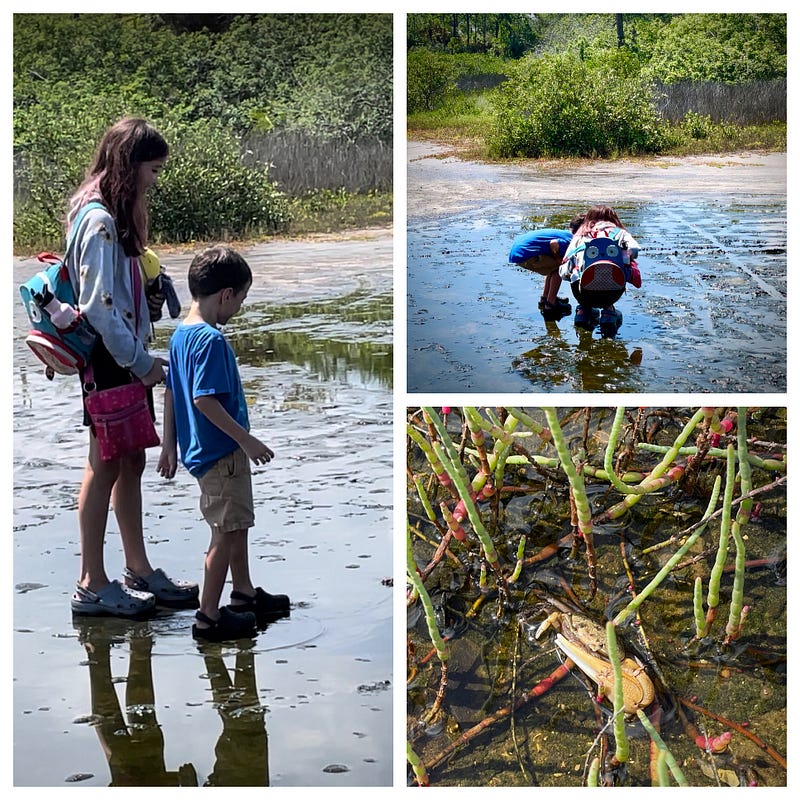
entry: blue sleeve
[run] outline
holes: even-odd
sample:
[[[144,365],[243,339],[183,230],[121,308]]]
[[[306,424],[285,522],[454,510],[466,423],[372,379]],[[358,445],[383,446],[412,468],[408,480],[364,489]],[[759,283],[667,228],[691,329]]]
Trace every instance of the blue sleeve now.
[[[232,391],[230,380],[230,372],[228,368],[229,350],[227,344],[221,334],[208,336],[193,354],[194,367],[193,372],[192,399],[202,396],[225,395]]]

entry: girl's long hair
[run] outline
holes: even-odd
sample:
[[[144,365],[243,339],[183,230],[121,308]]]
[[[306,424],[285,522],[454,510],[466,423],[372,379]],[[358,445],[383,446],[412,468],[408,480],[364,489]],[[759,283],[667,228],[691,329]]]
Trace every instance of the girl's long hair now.
[[[115,220],[119,242],[128,256],[140,255],[145,250],[148,234],[148,216],[145,194],[138,191],[138,170],[141,163],[166,158],[169,149],[167,143],[158,131],[144,119],[129,117],[120,120],[108,129],[102,137],[83,182],[71,199],[68,217],[69,228],[77,210],[86,203],[98,198],[106,207]]]
[[[606,205],[596,205],[589,208],[585,215],[582,223],[576,234],[582,236],[586,236],[596,222],[605,221],[610,222],[620,228],[625,228],[614,209]]]

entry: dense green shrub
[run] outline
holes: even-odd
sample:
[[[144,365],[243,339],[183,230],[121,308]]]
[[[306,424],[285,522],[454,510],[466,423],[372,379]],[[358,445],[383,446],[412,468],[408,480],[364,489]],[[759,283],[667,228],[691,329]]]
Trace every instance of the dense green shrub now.
[[[533,157],[550,156],[599,156],[623,153],[652,152],[658,149],[660,142],[659,126],[651,88],[638,74],[635,63],[618,50],[614,55],[584,61],[572,53],[556,56],[528,57],[518,62],[509,72],[508,79],[493,95],[495,118],[489,140],[490,148],[496,155]]]
[[[672,16],[668,25],[655,25],[647,34],[646,69],[653,78],[665,83],[684,81],[705,81],[725,83],[744,83],[785,78],[787,67],[787,23],[785,14],[682,14]]]
[[[441,106],[457,92],[455,82],[458,73],[455,61],[447,55],[423,49],[410,51],[407,57],[407,111],[411,113],[422,111],[430,111]]]
[[[266,165],[258,163],[248,165],[243,162],[239,138],[227,128],[213,120],[199,120],[192,123],[166,123],[161,129],[170,144],[171,155],[152,194],[150,206],[153,222],[152,234],[154,239],[164,241],[186,241],[198,239],[241,237],[257,233],[271,233],[284,229],[288,222],[288,209],[285,196],[279,191],[271,179]]]
[[[14,241],[25,246],[54,245],[62,239],[67,199],[82,181],[96,146],[104,130],[113,122],[128,113],[151,117],[160,113],[160,104],[132,93],[101,93],[81,80],[38,83],[35,94],[29,93],[27,102],[16,107],[14,113]],[[92,97],[91,104],[86,99],[90,92]]]
[[[97,94],[89,107],[82,86],[56,85],[40,93],[40,103],[19,110],[15,115],[15,205],[14,238],[17,246],[34,247],[61,240],[68,196],[78,187],[92,158],[95,147],[105,129],[128,111],[145,116],[163,133],[170,146],[170,156],[151,197],[152,235],[153,240],[183,241],[282,230],[288,221],[286,198],[277,189],[263,163],[243,161],[240,138],[216,120],[185,121],[147,99]]]

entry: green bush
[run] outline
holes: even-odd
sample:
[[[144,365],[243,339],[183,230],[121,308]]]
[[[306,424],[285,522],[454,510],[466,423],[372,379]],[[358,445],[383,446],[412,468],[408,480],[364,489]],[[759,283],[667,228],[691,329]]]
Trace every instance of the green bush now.
[[[262,164],[246,165],[242,159],[239,138],[218,122],[211,120],[199,120],[193,123],[166,123],[160,128],[170,144],[170,157],[151,196],[152,237],[156,240],[175,242],[214,238],[242,237],[256,233],[272,233],[286,229],[288,222],[288,208],[285,197],[276,187],[269,175],[267,166]]]
[[[710,137],[713,128],[713,124],[709,115],[702,115],[689,110],[681,122],[680,126],[689,138],[698,140]]]
[[[666,84],[680,81],[734,83],[775,80],[786,77],[787,63],[787,19],[785,14],[697,14],[675,14],[666,25],[655,25],[650,35],[647,50],[647,71],[656,79]]]
[[[155,241],[184,241],[280,231],[288,224],[288,207],[284,195],[278,191],[263,162],[244,163],[239,137],[215,120],[184,121],[150,101],[115,95],[96,95],[91,106],[86,104],[82,86],[53,85],[40,92],[40,102],[18,110],[14,120],[15,205],[14,222],[14,245],[21,248],[58,247],[63,243],[63,227],[68,198],[81,182],[103,131],[127,112],[146,116],[162,132],[170,146],[170,157],[151,196],[151,238]]]
[[[156,105],[132,94],[113,94],[93,93],[91,104],[86,101],[89,89],[84,81],[67,82],[39,83],[29,91],[26,103],[16,106],[14,113],[14,244],[29,247],[45,246],[58,247],[62,243],[67,200],[83,179],[97,143],[108,126],[128,112],[149,116],[158,109]]]
[[[493,154],[502,157],[582,156],[588,157],[657,151],[661,144],[659,121],[654,106],[653,90],[640,76],[634,59],[620,51],[610,51],[585,61],[573,54],[524,58],[509,70],[508,80],[493,94],[494,124],[489,136],[489,146]]]
[[[443,105],[457,94],[455,82],[458,73],[456,62],[446,54],[432,52],[428,50],[419,49],[410,51],[407,58],[407,112],[431,111]]]

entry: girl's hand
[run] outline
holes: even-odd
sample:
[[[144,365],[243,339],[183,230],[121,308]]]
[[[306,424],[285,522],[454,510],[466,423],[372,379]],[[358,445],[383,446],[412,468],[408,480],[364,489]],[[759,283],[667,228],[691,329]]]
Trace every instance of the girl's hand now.
[[[140,379],[145,387],[151,387],[159,383],[164,382],[166,375],[163,367],[168,366],[168,361],[159,357],[155,357],[153,365],[148,373]]]

